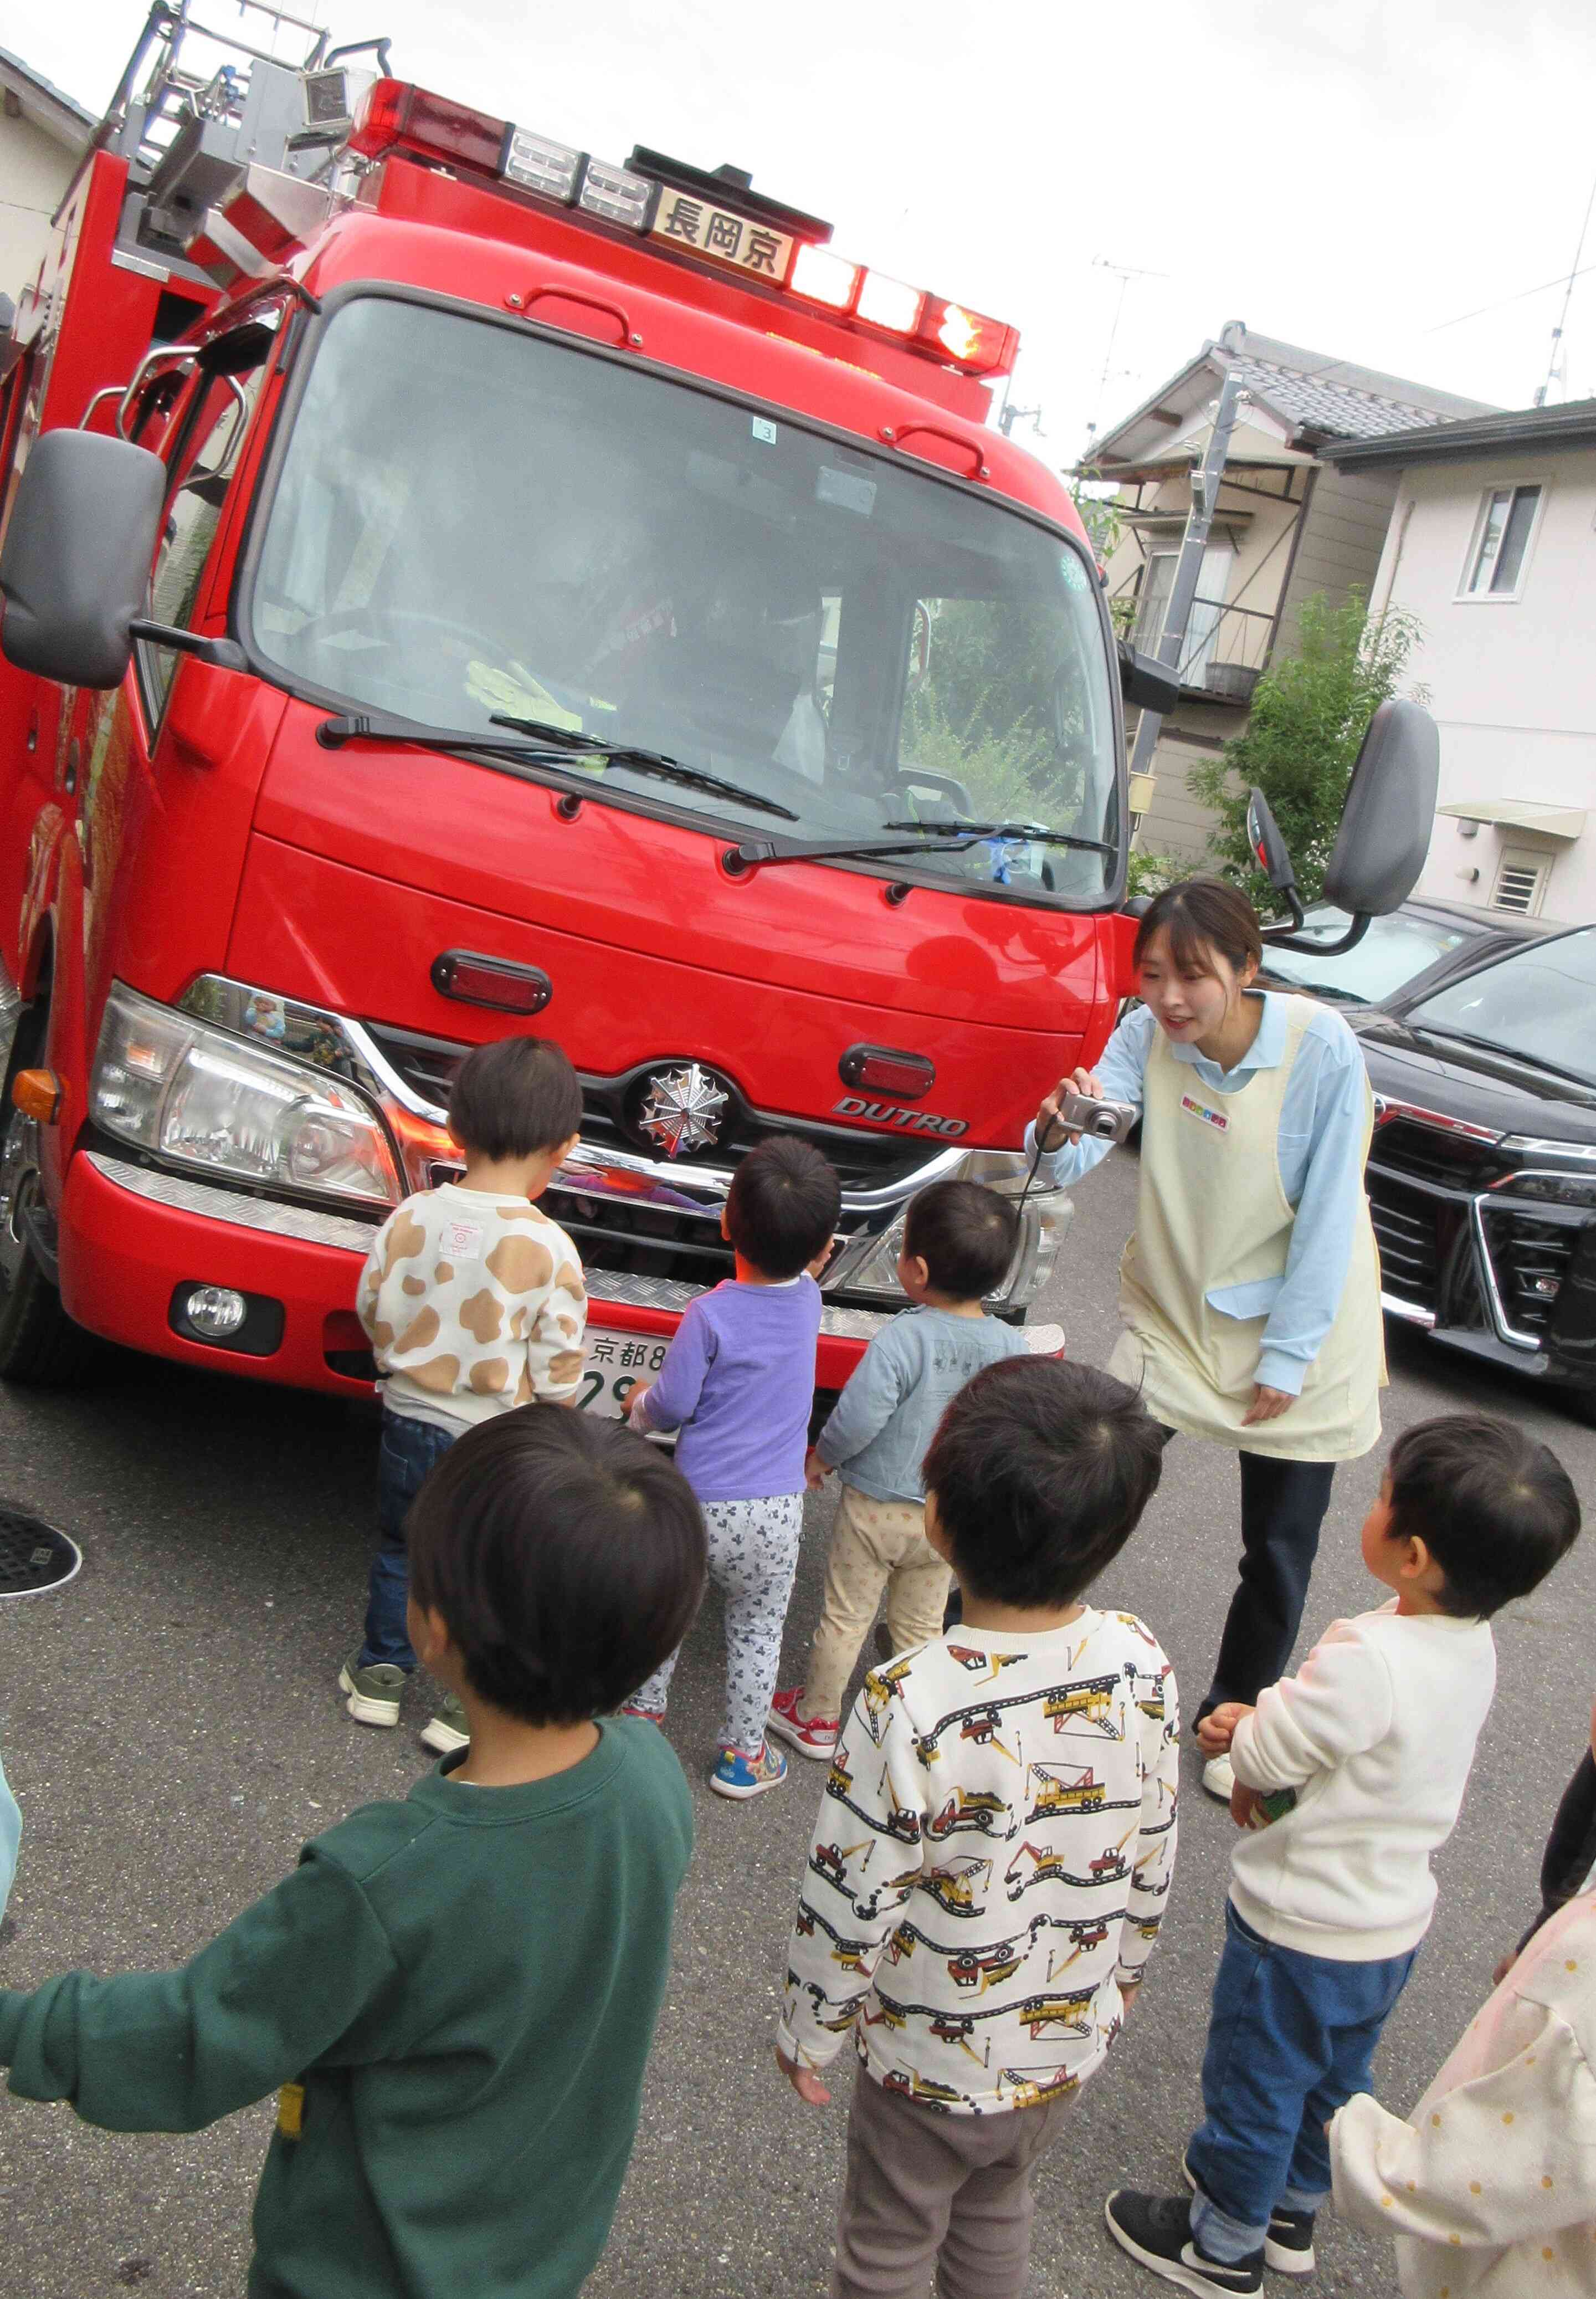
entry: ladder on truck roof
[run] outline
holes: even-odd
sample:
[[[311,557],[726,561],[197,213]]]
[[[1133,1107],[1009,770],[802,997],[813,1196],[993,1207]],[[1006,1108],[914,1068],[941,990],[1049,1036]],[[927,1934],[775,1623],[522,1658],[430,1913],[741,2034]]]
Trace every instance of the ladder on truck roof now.
[[[379,71],[388,71],[388,41],[379,37],[329,48],[327,30],[270,0],[208,0],[211,6],[234,8],[255,38],[213,27],[194,15],[194,0],[154,0],[137,42],[62,203],[62,207],[96,151],[109,151],[129,164],[128,191],[117,236],[118,259],[134,268],[211,284],[186,257],[185,248],[209,211],[252,163],[310,179],[328,171],[351,128],[353,102],[375,74],[343,70],[344,59],[374,53]]]

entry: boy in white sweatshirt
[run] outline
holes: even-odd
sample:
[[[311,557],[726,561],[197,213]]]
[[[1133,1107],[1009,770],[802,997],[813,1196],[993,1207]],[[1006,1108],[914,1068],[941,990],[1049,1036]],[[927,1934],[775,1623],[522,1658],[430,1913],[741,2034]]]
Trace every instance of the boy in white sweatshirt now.
[[[1109,2230],[1121,2247],[1163,2278],[1194,2293],[1258,2293],[1265,2264],[1291,2275],[1312,2272],[1314,2214],[1332,2189],[1326,2124],[1352,2096],[1368,2089],[1373,2053],[1432,1917],[1435,1891],[1429,1858],[1453,1830],[1495,1682],[1491,1614],[1534,1588],[1574,1542],[1581,1518],[1572,1481],[1549,1448],[1499,1419],[1460,1415],[1418,1424],[1396,1441],[1379,1497],[1362,1527],[1362,1558],[1394,1598],[1376,1611],[1334,1623],[1295,1675],[1262,1692],[1255,1708],[1226,1703],[1198,1727],[1205,1757],[1229,1750],[1236,1779],[1232,1815],[1246,1831],[1233,1855],[1230,1903],[1203,2071],[1204,2118],[1183,2160],[1191,2197],[1115,2191],[1105,2205]]]

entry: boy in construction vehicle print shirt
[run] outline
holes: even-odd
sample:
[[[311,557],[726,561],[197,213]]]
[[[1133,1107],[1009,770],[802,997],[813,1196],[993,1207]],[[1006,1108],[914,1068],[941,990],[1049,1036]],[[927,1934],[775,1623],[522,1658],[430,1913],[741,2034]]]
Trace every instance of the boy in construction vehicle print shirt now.
[[[821,1805],[792,1937],[778,2059],[801,2096],[828,2097],[817,2076],[853,2033],[862,2065],[850,2118],[848,2179],[838,2242],[838,2299],[900,2287],[879,2276],[883,2262],[937,2259],[944,2299],[1010,2299],[1022,2289],[1029,2251],[1030,2167],[1071,2099],[1104,2059],[1143,1974],[1166,1905],[1175,1855],[1178,1718],[1171,1668],[1153,1634],[1133,1615],[1079,1603],[1079,1595],[1129,1538],[1159,1479],[1160,1434],[1131,1390],[1093,1368],[1028,1357],[991,1365],[958,1393],[927,1457],[928,1537],[952,1564],[966,1601],[961,1625],[870,1675],[843,1729]],[[978,2169],[988,2174],[978,2227],[963,2185]]]

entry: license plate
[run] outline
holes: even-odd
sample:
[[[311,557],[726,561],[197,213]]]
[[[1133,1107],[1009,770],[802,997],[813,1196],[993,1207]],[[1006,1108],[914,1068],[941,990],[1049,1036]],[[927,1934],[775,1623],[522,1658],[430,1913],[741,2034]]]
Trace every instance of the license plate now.
[[[668,1345],[667,1339],[591,1326],[586,1333],[586,1355],[582,1385],[575,1401],[577,1407],[610,1418],[625,1415],[630,1391],[638,1381],[651,1381],[662,1367]]]

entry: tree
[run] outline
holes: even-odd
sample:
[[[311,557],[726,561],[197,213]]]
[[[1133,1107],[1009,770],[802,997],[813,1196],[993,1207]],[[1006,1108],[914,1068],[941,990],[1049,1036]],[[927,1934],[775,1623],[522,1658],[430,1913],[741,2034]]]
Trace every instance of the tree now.
[[[1319,593],[1302,602],[1298,653],[1270,667],[1255,689],[1246,731],[1226,744],[1222,757],[1194,769],[1188,778],[1194,793],[1220,817],[1210,850],[1227,876],[1233,877],[1266,916],[1280,907],[1266,878],[1257,868],[1245,830],[1248,786],[1260,787],[1270,804],[1292,858],[1304,903],[1319,897],[1357,751],[1377,706],[1397,691],[1423,635],[1418,619],[1406,610],[1388,609],[1371,620],[1363,592],[1354,589],[1338,608]]]

